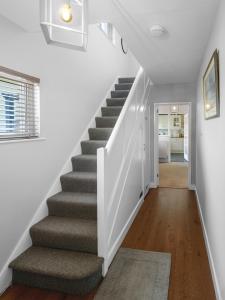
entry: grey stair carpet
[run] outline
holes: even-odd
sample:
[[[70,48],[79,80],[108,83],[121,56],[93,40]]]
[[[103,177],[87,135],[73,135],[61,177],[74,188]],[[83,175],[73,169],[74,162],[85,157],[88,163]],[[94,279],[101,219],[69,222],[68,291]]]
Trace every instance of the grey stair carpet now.
[[[108,140],[112,132],[113,128],[89,128],[88,133],[89,131],[89,136],[90,140]]]
[[[132,83],[132,85],[135,79],[134,77],[132,78],[133,77],[128,77],[126,78],[119,78],[118,82],[120,83],[118,84],[131,83]]]
[[[103,147],[105,147],[107,143],[107,140],[99,141],[87,140],[89,141],[82,141],[81,144],[82,153],[85,154],[97,154],[97,149]]]
[[[30,232],[31,238],[34,246],[38,246],[45,247],[61,249],[78,251],[92,253],[97,254],[97,224],[96,220],[86,219],[82,219],[63,217],[49,216],[44,219],[38,223],[31,227]]]
[[[19,284],[25,284],[32,287],[43,288],[71,294],[83,295],[83,294],[87,293],[97,286],[101,279],[102,267],[103,260],[95,255],[86,253],[72,251],[68,251],[49,248],[35,247],[31,247],[9,265],[13,270],[13,282]]]
[[[102,115],[105,116],[119,116],[121,111],[123,107],[121,106],[112,106],[108,107],[102,107]]]
[[[115,125],[117,121],[118,117],[116,116],[112,116],[106,117],[108,116],[104,117],[106,116],[102,117],[96,117],[96,127],[99,128],[113,128]]]
[[[98,285],[101,280],[103,260],[97,256],[97,155],[97,149],[101,147],[105,147],[119,116],[134,81],[134,78],[119,78],[118,84],[115,85],[115,91],[111,91],[111,98],[106,100],[107,106],[101,108],[102,116],[96,118],[96,128],[90,128],[88,131],[90,140],[81,141],[81,154],[71,158],[73,171],[61,176],[61,180],[62,192],[58,193],[47,200],[49,215],[45,218],[30,228],[30,234],[33,246],[16,258],[9,266],[13,271],[13,283],[23,284],[28,286],[59,291],[64,293],[68,293],[78,295],[83,295],[89,292]]]
[[[128,96],[129,92],[130,91],[124,90],[116,90],[111,92],[111,97],[114,98],[123,98]]]
[[[97,195],[93,193],[84,193],[64,192],[60,192],[47,200],[47,203],[50,217],[51,216],[68,217],[72,217],[82,219],[97,219]]]
[[[97,156],[95,155],[79,155],[77,156],[72,158],[73,171],[76,172],[97,172]]]
[[[125,104],[126,98],[108,98],[107,100],[106,98],[107,105],[110,106],[123,106]]]

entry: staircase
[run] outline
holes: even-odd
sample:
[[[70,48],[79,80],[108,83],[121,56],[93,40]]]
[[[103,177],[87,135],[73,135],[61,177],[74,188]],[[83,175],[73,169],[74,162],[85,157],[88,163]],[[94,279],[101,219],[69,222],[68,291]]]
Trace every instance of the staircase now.
[[[32,241],[32,246],[23,253],[12,262],[9,267],[13,269],[13,283],[24,284],[29,286],[53,290],[71,294],[82,295],[87,293],[97,286],[102,277],[102,269],[103,259],[98,257],[97,248],[97,161],[96,153],[98,148],[105,147],[114,127],[134,81],[134,78],[120,78],[119,83],[115,85],[115,91],[111,91],[111,98],[106,100],[107,106],[101,108],[102,116],[96,118],[96,128],[89,128],[89,140],[81,142],[81,146],[82,154],[72,158],[73,171],[61,177],[62,192],[58,193],[47,200],[49,215],[38,223],[32,226],[30,230],[30,234]]]

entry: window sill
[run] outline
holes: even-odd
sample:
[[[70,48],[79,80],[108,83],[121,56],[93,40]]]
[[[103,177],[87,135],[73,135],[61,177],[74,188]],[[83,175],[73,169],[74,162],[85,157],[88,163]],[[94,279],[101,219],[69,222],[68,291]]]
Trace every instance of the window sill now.
[[[3,144],[19,143],[31,142],[40,141],[46,141],[46,138],[40,137],[39,138],[23,139],[2,140],[2,142],[0,139],[0,145]]]

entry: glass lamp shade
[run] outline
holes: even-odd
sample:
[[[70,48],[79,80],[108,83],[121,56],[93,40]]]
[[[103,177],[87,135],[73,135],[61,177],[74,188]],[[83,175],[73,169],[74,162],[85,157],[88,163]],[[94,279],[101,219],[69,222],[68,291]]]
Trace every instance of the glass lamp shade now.
[[[40,0],[40,22],[43,33],[48,44],[52,44],[58,46],[78,50],[85,51],[87,47],[88,35],[87,7],[87,0]]]

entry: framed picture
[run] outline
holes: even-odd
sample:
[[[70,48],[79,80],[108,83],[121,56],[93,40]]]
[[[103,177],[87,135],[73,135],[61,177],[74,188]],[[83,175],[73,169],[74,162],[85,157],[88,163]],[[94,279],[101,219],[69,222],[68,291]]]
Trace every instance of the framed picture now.
[[[220,105],[219,84],[219,57],[218,50],[215,50],[211,58],[205,73],[203,77],[203,89],[204,109],[205,119],[208,119],[207,120],[212,118],[219,117],[220,113]]]

